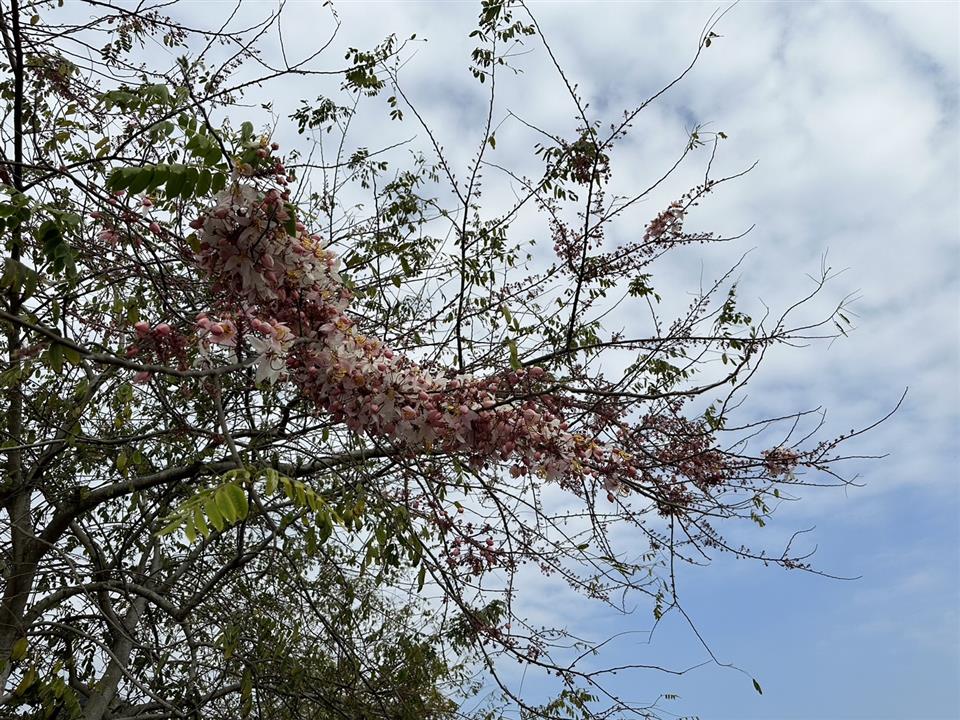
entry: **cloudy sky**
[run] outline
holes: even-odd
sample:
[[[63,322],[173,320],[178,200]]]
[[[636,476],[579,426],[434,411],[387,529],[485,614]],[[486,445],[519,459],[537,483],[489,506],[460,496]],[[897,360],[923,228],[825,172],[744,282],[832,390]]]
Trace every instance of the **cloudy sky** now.
[[[719,660],[736,664],[761,682],[764,695],[755,694],[748,676],[713,665],[674,678],[656,674],[615,678],[614,687],[638,700],[673,691],[682,697],[664,709],[705,718],[955,718],[960,716],[960,548],[958,479],[960,423],[960,248],[958,124],[958,5],[954,3],[741,3],[727,12],[717,30],[721,36],[686,79],[644,112],[614,160],[614,187],[625,191],[651,181],[677,156],[694,124],[727,133],[717,161],[717,172],[736,172],[758,161],[755,171],[711,197],[697,216],[697,223],[729,234],[757,226],[735,245],[684,250],[654,267],[654,278],[666,302],[684,303],[697,286],[750,251],[740,271],[740,295],[749,308],[780,307],[806,292],[824,262],[841,273],[828,289],[827,302],[855,293],[856,331],[840,342],[775,354],[750,391],[750,412],[757,416],[821,405],[827,409],[827,433],[839,433],[882,417],[910,389],[898,414],[856,444],[858,454],[889,457],[849,466],[864,487],[806,493],[802,501],[786,506],[763,532],[772,547],[799,528],[815,527],[806,537],[824,571],[861,579],[841,581],[721,559],[711,567],[682,572],[684,602]],[[530,5],[558,59],[604,125],[671,80],[690,61],[702,27],[720,6],[712,3],[547,2]],[[403,85],[463,173],[480,137],[485,92],[466,72],[478,2],[335,3],[342,25],[335,47],[370,47],[388,33],[423,38],[401,71]],[[568,138],[576,126],[574,109],[542,46],[530,41],[516,77],[501,76],[497,157],[516,159],[529,152],[537,137],[507,116],[507,111]],[[706,657],[689,628],[670,620],[645,644],[634,634],[612,648],[611,662],[652,662],[682,669]],[[283,27],[285,51],[294,56],[308,53],[332,27],[321,2],[289,2]],[[568,623],[596,634],[649,629],[648,609],[626,618],[570,604]],[[279,116],[325,90],[318,80],[300,78],[271,86],[268,93]],[[613,239],[626,239],[704,168],[694,161],[662,195],[620,224]],[[411,124],[385,126],[379,120],[355,133],[356,144],[376,145],[412,135],[426,149],[426,138]],[[488,176],[485,187],[490,204],[513,197],[509,179]],[[209,20],[211,7],[228,7],[212,1],[188,3],[178,12]],[[530,613],[548,614],[556,609],[540,595],[527,601]],[[281,121],[277,137],[294,142],[295,133]],[[613,316],[609,322],[629,326],[630,318]],[[331,49],[331,67],[343,56]]]

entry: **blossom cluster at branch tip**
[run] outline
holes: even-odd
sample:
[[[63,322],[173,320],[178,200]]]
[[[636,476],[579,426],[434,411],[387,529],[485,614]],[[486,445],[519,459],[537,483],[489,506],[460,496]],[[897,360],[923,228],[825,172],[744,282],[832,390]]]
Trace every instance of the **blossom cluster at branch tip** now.
[[[538,366],[481,377],[466,375],[442,376],[429,371],[377,340],[363,335],[346,311],[352,296],[338,274],[338,259],[324,247],[322,238],[295,221],[289,189],[275,179],[264,188],[249,178],[238,178],[191,226],[198,231],[199,247],[196,260],[211,280],[219,301],[217,313],[202,313],[196,320],[201,347],[207,353],[215,346],[233,348],[243,341],[257,353],[257,381],[289,380],[322,411],[351,428],[413,451],[440,452],[465,456],[474,468],[495,461],[511,462],[511,474],[518,478],[531,473],[571,483],[585,476],[597,476],[613,501],[623,478],[637,478],[630,454],[572,432],[564,416],[567,400],[549,392],[550,375]]]

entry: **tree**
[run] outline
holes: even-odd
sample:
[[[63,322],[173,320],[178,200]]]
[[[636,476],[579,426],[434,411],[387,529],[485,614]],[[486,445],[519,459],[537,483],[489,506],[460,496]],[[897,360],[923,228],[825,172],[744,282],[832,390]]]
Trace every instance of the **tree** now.
[[[189,27],[160,9],[87,1],[92,17],[77,18],[71,6],[13,1],[2,12],[4,117],[0,212],[6,253],[2,273],[4,346],[3,596],[0,605],[0,703],[15,716],[73,718],[436,718],[466,715],[462,699],[492,685],[527,717],[653,716],[659,708],[614,695],[581,659],[599,646],[526,621],[513,607],[524,567],[559,576],[584,595],[616,608],[623,594],[648,596],[655,618],[683,610],[674,582],[674,562],[721,551],[790,568],[811,569],[805,558],[729,545],[721,528],[742,519],[763,526],[777,500],[801,483],[839,483],[840,437],[824,441],[800,430],[808,412],[756,423],[734,419],[742,392],[771,346],[831,336],[847,322],[842,304],[819,323],[790,324],[794,307],[756,322],[738,307],[732,271],[705,288],[675,320],[661,318],[653,261],[680,245],[729,239],[683,227],[699,202],[731,178],[710,174],[724,133],[694,129],[679,161],[706,150],[705,179],[649,220],[629,243],[612,246],[603,235],[667,179],[624,198],[607,194],[615,151],[655,93],[605,131],[568,83],[578,122],[565,137],[533,127],[540,173],[532,178],[494,161],[496,85],[518,43],[546,42],[525,5],[499,0],[482,1],[470,71],[489,91],[488,113],[473,158],[462,177],[403,87],[400,68],[410,44],[391,36],[372,50],[351,49],[342,66],[317,70],[323,52],[276,66],[256,45],[279,27],[278,12],[239,32]],[[285,76],[338,78],[341,93],[304,103],[283,121],[313,139],[314,154],[282,153],[268,130],[245,117],[266,82]],[[430,141],[412,155],[353,143],[350,128],[356,113],[381,109],[389,122],[415,123]],[[509,658],[559,677],[563,691],[545,705],[521,697],[498,671]],[[649,332],[635,336],[604,329],[604,314],[624,301],[647,310]],[[550,238],[553,258],[540,264],[510,228],[531,215]],[[485,176],[510,178],[523,192],[510,208],[481,205]],[[142,58],[148,40],[180,53],[174,68],[162,71]],[[694,63],[717,37],[711,23],[698,40]],[[647,546],[627,551],[610,533],[615,528]],[[630,357],[619,372],[611,357]]]

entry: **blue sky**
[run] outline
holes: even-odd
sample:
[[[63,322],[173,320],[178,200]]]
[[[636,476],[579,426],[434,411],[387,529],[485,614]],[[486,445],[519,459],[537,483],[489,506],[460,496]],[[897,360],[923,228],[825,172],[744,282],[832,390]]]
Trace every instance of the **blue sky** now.
[[[719,558],[712,567],[683,569],[680,577],[685,605],[718,658],[749,673],[709,665],[678,678],[655,673],[615,677],[613,685],[637,700],[672,691],[682,696],[663,710],[705,718],[960,718],[960,452],[960,215],[960,150],[958,146],[958,5],[954,3],[781,3],[737,4],[716,30],[721,36],[689,78],[645,112],[615,160],[613,185],[634,188],[670,162],[694,121],[728,133],[717,170],[738,170],[759,159],[757,170],[709,200],[698,217],[705,227],[731,231],[757,226],[737,247],[691,248],[667,258],[653,270],[668,305],[682,306],[702,276],[712,277],[750,250],[741,272],[740,296],[754,309],[781,306],[803,293],[824,259],[843,273],[829,288],[825,302],[856,293],[857,330],[842,342],[774,354],[750,392],[747,417],[822,405],[828,409],[826,434],[865,424],[885,414],[909,386],[901,411],[854,447],[860,455],[890,454],[885,460],[851,464],[865,487],[812,491],[782,510],[765,530],[744,535],[774,547],[797,529],[815,527],[805,538],[823,571],[861,579],[840,581]],[[702,26],[718,5],[701,3],[557,2],[532,5],[556,55],[589,100],[595,117],[607,122],[670,79],[689,59]],[[474,149],[484,95],[466,70],[477,3],[340,3],[336,4],[343,25],[337,46],[369,47],[389,32],[428,38],[403,68],[401,80],[463,173]],[[569,137],[575,124],[573,108],[540,48],[532,42],[533,52],[517,60],[524,75],[503,81],[501,106]],[[659,627],[650,645],[631,635],[615,646],[607,660],[692,666],[706,657],[692,632],[674,617]],[[625,618],[564,598],[561,620],[595,635],[650,628],[647,608]],[[287,52],[301,54],[314,47],[327,21],[318,2],[290,2],[284,27]],[[323,88],[297,78],[270,88],[279,116]],[[543,582],[530,588],[526,606],[532,615],[556,613],[560,591]],[[497,132],[500,152],[528,151],[533,141],[514,123]],[[410,126],[383,131],[379,120],[366,131],[361,119],[355,138],[383,142],[417,132]],[[694,165],[643,211],[649,213],[703,169]],[[509,200],[510,185],[487,180],[488,201]],[[276,134],[286,147],[296,136],[282,122]],[[210,5],[193,2],[186,9],[202,15]],[[748,676],[757,677],[765,692],[756,695]],[[630,317],[613,316],[609,322],[629,327]]]

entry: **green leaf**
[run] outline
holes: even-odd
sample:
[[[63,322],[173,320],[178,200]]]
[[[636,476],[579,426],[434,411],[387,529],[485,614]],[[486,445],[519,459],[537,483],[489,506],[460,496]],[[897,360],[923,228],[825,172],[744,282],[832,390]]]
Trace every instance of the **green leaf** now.
[[[195,525],[205,539],[210,533],[209,527],[206,522],[202,509],[199,506],[195,508],[193,517]]]
[[[81,362],[81,354],[75,349],[63,345],[62,352],[64,358],[73,365],[79,365]]]
[[[171,534],[177,530],[181,526],[182,522],[180,518],[175,518],[157,533],[158,536],[163,536]]]
[[[49,348],[47,352],[47,359],[50,366],[54,371],[55,373],[60,374],[63,369],[63,361],[62,346],[58,344],[54,343]]]
[[[138,167],[124,167],[116,170],[111,174],[107,184],[108,189],[114,191],[118,191],[126,189],[135,179],[142,169]]]
[[[237,520],[234,507],[226,491],[227,486],[223,486],[218,489],[214,495],[214,499],[219,510],[226,522],[231,524]]]
[[[36,668],[31,666],[13,692],[13,695],[19,697],[27,692],[37,679],[38,675]]]
[[[521,367],[518,356],[518,352],[516,342],[510,339],[507,343],[510,356],[510,364],[511,368],[515,370]]]
[[[165,84],[150,84],[142,87],[141,89],[141,93],[146,96],[152,96],[161,102],[165,104],[169,103],[171,97],[169,89]]]
[[[183,165],[172,165],[170,168],[168,178],[166,182],[165,191],[167,196],[172,199],[178,197],[184,185],[186,178],[186,170]]]
[[[200,197],[205,196],[209,192],[212,181],[212,173],[207,169],[203,169],[199,174],[199,175],[194,192],[196,196]]]
[[[225,526],[225,519],[218,506],[213,495],[209,495],[205,501],[204,506],[204,510],[210,522],[217,531],[222,531]]]
[[[25,636],[18,639],[13,645],[10,652],[10,659],[14,661],[20,661],[26,656],[28,645],[28,641],[26,636]]]
[[[151,184],[155,172],[155,168],[141,168],[133,177],[128,187],[129,194],[138,194],[142,192]]]
[[[206,164],[212,166],[220,162],[223,156],[221,149],[215,142],[205,151],[203,159]]]
[[[222,487],[218,494],[223,493],[225,500],[231,507],[231,516],[234,521],[242,519],[246,517],[248,512],[248,502],[246,492],[240,486],[233,484],[229,484]],[[218,499],[218,504],[222,507]]]
[[[148,190],[152,191],[162,185],[164,185],[169,175],[170,167],[169,165],[157,165],[154,169],[150,182],[147,188]]]
[[[183,199],[190,199],[194,194],[195,187],[199,179],[199,171],[193,167],[188,167],[185,172],[184,182],[180,192],[180,197]]]
[[[319,534],[318,541],[322,544],[329,538],[333,530],[333,523],[328,510],[325,510],[317,514],[317,522],[319,530]]]
[[[279,474],[274,468],[267,468],[264,473],[266,478],[266,493],[270,495],[274,494],[277,489],[279,481]]]

